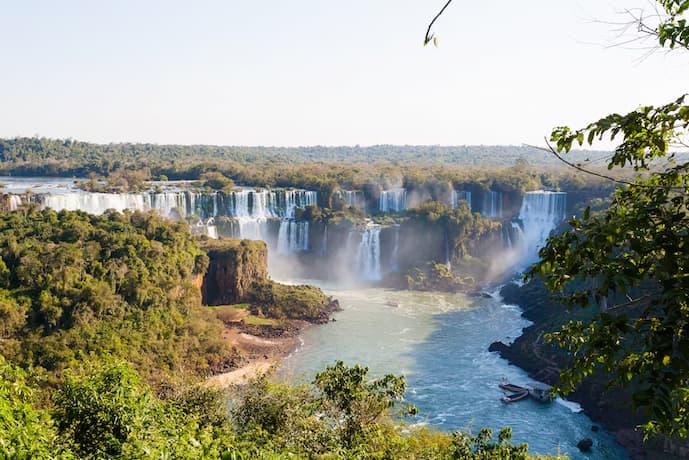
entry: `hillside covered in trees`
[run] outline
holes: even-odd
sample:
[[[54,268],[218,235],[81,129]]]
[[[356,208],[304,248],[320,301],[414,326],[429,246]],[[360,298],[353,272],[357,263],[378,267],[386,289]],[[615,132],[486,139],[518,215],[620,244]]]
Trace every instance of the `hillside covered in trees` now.
[[[84,176],[90,172],[105,174],[121,168],[148,166],[155,175],[164,174],[172,178],[185,174],[196,174],[212,165],[226,165],[234,163],[255,164],[354,163],[388,162],[394,164],[414,164],[506,167],[519,163],[543,166],[559,166],[559,162],[555,157],[539,149],[523,146],[428,146],[402,145],[278,147],[250,146],[171,145],[123,143],[119,144],[96,144],[67,139],[33,138],[10,138],[0,139],[0,173],[27,175],[70,175]],[[607,152],[580,152],[576,155],[579,161],[597,161],[606,156]]]
[[[367,378],[368,369],[339,362],[318,374],[312,384],[295,387],[262,379],[228,393],[198,383],[198,378],[228,368],[238,356],[220,336],[221,322],[212,307],[202,307],[199,280],[208,267],[208,257],[184,223],[172,223],[152,213],[110,211],[99,217],[81,212],[41,210],[32,205],[0,216],[0,438],[0,458],[155,458],[159,457],[237,459],[260,458],[403,458],[528,458],[527,445],[510,445],[508,429],[493,441],[489,429],[474,435],[435,432],[421,427],[406,427],[397,417],[417,410],[399,404],[406,387],[404,378],[388,375],[373,381]],[[321,291],[263,281],[248,297],[272,317],[320,317],[306,302],[323,302]],[[259,251],[262,244],[251,243],[247,250]],[[220,242],[209,245],[216,251]]]

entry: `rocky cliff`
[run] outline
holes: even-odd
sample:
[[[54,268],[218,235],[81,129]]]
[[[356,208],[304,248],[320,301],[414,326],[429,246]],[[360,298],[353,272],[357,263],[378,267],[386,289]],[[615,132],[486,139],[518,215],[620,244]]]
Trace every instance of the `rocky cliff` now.
[[[267,247],[265,242],[254,240],[221,239],[204,241],[200,246],[207,252],[209,259],[209,265],[201,286],[202,300],[205,305],[224,305],[248,302],[251,288],[254,282],[268,279],[267,260]]]
[[[522,315],[534,323],[522,331],[522,335],[509,345],[499,342],[492,343],[489,350],[497,352],[505,359],[527,371],[532,378],[554,385],[558,383],[560,370],[568,366],[571,358],[567,352],[543,340],[543,334],[557,330],[564,324],[571,320],[587,320],[596,311],[596,307],[580,310],[571,310],[549,299],[549,293],[541,280],[534,280],[522,286],[510,283],[503,287],[501,294],[506,303],[520,305],[524,311]],[[608,376],[599,370],[579,385],[568,398],[581,404],[585,412],[595,421],[601,423],[615,434],[616,440],[627,449],[632,460],[647,460],[661,458],[672,460],[686,458],[685,454],[689,453],[689,445],[686,441],[672,438],[654,437],[645,442],[642,432],[636,428],[647,420],[643,413],[633,410],[631,388],[617,388],[613,391],[607,388]]]

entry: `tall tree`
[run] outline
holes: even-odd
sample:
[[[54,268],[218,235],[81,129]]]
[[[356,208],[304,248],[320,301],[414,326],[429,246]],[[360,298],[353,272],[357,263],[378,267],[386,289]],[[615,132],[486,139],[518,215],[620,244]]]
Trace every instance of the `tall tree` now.
[[[592,144],[601,140],[621,140],[608,161],[609,177],[614,180],[614,171],[620,168],[633,168],[637,177],[631,181],[621,181],[607,210],[597,213],[586,210],[581,217],[570,220],[570,230],[550,239],[540,253],[541,260],[529,272],[529,277],[542,276],[550,290],[570,308],[587,307],[594,311],[590,321],[573,321],[548,336],[549,340],[569,349],[573,357],[573,365],[561,374],[560,390],[565,393],[599,368],[608,373],[611,387],[631,385],[635,405],[648,413],[649,421],[644,427],[647,433],[676,434],[686,438],[689,433],[689,214],[689,156],[680,152],[688,147],[689,121],[688,95],[683,95],[668,104],[656,107],[643,106],[625,115],[612,114],[575,131],[567,127],[556,128],[551,135],[551,151],[566,162],[566,154],[575,145]],[[658,0],[660,15],[656,24],[651,25],[636,17],[639,32],[656,38],[660,49],[689,49],[688,0]]]
[[[625,115],[612,114],[577,130],[561,126],[552,132],[550,149],[555,156],[574,168],[620,183],[607,210],[593,214],[588,208],[581,217],[569,221],[571,229],[550,239],[540,253],[541,260],[528,272],[527,277],[542,276],[550,290],[569,308],[582,307],[594,310],[591,320],[571,322],[546,338],[570,350],[574,363],[562,373],[559,391],[567,393],[599,367],[608,373],[610,387],[633,384],[633,402],[648,413],[649,421],[644,427],[647,433],[664,433],[688,437],[689,430],[689,155],[676,152],[689,148],[689,95],[685,94],[662,107],[643,106]],[[643,15],[630,17],[642,39],[656,39],[660,49],[689,49],[689,0],[657,0],[653,14],[647,17],[656,23],[646,22]],[[638,174],[633,181],[616,180],[614,176],[590,171],[565,159],[574,144],[584,145],[607,139],[614,141],[622,137],[607,163],[608,169],[631,168]],[[435,41],[432,26],[450,4],[449,0],[429,24],[423,44]]]

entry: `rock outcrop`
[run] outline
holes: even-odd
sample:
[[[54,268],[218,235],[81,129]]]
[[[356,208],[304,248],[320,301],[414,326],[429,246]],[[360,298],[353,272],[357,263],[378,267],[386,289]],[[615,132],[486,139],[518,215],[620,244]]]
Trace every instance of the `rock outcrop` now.
[[[553,385],[558,383],[560,369],[569,366],[570,358],[566,351],[544,341],[543,334],[557,329],[571,319],[571,313],[563,306],[549,300],[549,293],[541,280],[536,280],[521,286],[506,284],[500,292],[506,303],[520,305],[523,310],[523,316],[535,323],[521,331],[522,335],[509,345],[497,341],[490,345],[489,351],[497,352],[505,359],[527,371],[532,378]],[[637,427],[646,421],[644,414],[633,410],[631,388],[617,388],[612,393],[607,387],[607,375],[597,372],[576,387],[576,391],[569,395],[569,399],[578,402],[584,410],[593,420],[601,422],[615,434],[616,441],[625,447],[633,460],[645,460],[658,458],[679,459],[683,453],[689,452],[689,446],[686,441],[673,438],[657,437],[644,441],[643,434]],[[588,442],[585,442],[581,447],[587,448]]]
[[[206,241],[201,244],[202,249],[207,252],[209,259],[209,265],[201,286],[202,300],[205,305],[223,305],[247,302],[254,282],[268,279],[267,258],[267,247],[264,241],[248,240],[220,239]]]

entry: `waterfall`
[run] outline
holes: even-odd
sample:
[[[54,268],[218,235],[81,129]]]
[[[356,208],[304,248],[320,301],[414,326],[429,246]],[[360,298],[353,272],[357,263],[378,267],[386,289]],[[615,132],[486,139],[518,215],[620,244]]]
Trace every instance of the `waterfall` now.
[[[20,196],[12,194],[8,196],[8,206],[10,211],[14,211],[18,209],[21,204],[21,198]]]
[[[268,223],[269,219],[286,219],[287,233],[295,240],[291,245],[288,240],[286,247],[296,250],[308,250],[308,224],[300,222],[288,222],[294,219],[296,209],[317,204],[317,192],[302,190],[263,190],[243,189],[229,192],[214,192],[176,191],[129,193],[91,193],[78,191],[58,194],[40,194],[33,199],[43,207],[49,207],[55,210],[81,210],[94,214],[102,214],[108,209],[114,209],[121,212],[126,209],[143,211],[154,210],[164,217],[183,220],[195,214],[202,220],[220,216],[233,217],[236,221],[236,231],[232,237],[266,240],[269,232]]]
[[[63,194],[51,194],[37,195],[36,198],[43,207],[48,207],[57,211],[62,210],[81,210],[93,214],[102,214],[108,209],[112,209],[121,212],[126,209],[135,210],[146,210],[143,194],[136,194],[96,193],[71,192]]]
[[[215,221],[213,217],[210,217],[205,223],[206,235],[213,239],[217,239],[219,238],[218,234],[217,227],[215,224]],[[200,221],[200,225],[202,222],[204,221]]]
[[[511,235],[511,227],[509,228],[505,226],[501,226],[501,231],[505,247],[510,251],[513,247],[513,243]]]
[[[293,252],[300,251],[307,251],[309,248],[308,244],[309,228],[309,222],[298,222],[290,219],[286,219],[280,222],[278,237],[278,245],[277,249],[279,254],[283,255],[287,255]]]
[[[524,233],[519,223],[515,222],[511,222],[512,232],[512,234],[511,241],[516,243],[517,244],[522,244],[525,240]]]
[[[273,213],[281,216],[283,220],[281,221],[278,234],[278,245],[277,249],[279,254],[286,255],[292,252],[301,251],[308,251],[309,247],[309,222],[294,221],[296,208],[303,208],[310,205],[315,205],[317,201],[317,193],[311,191],[289,190],[276,195],[275,203],[271,205],[274,209]]]
[[[471,191],[463,191],[451,190],[451,206],[453,210],[459,207],[459,202],[463,200],[467,202],[470,211],[472,210],[471,199]]]
[[[229,192],[218,192],[215,196],[213,214],[227,216],[242,219],[294,218],[295,209],[317,204],[317,192],[301,190],[263,190],[259,191],[247,189]]]
[[[380,234],[381,228],[378,226],[370,225],[361,235],[361,241],[358,248],[355,267],[360,278],[365,280],[374,281],[382,279],[380,267]]]
[[[530,263],[536,260],[538,249],[543,246],[550,233],[566,218],[566,192],[534,191],[532,192],[527,192],[524,196],[519,216],[523,226],[523,259],[525,262]]]
[[[448,229],[445,229],[444,234],[444,248],[445,264],[449,271],[450,269],[451,271],[451,261],[449,247],[449,236],[447,230]]]
[[[279,229],[278,238],[278,243],[277,250],[279,254],[284,255],[288,254],[290,251],[289,242],[289,234],[290,230],[289,225],[290,221],[286,220],[283,220],[280,225]]]
[[[382,212],[399,212],[405,210],[407,205],[406,200],[406,190],[402,188],[397,189],[380,191],[379,206],[379,210]]]
[[[187,191],[171,192],[117,193],[105,193],[71,192],[59,194],[45,194],[37,195],[32,199],[44,207],[48,207],[57,211],[62,210],[81,210],[93,214],[102,214],[108,209],[113,209],[121,212],[126,209],[143,211],[154,210],[164,217],[184,218],[192,214],[201,214],[201,218],[207,218],[196,207],[198,193]]]
[[[192,227],[192,233],[194,233],[206,235],[210,238],[215,239],[219,238],[217,229],[214,218],[212,217],[206,220],[200,220],[196,225]]]
[[[336,198],[340,199],[344,201],[347,207],[352,207],[363,210],[365,207],[365,201],[363,193],[360,191],[354,191],[340,190],[335,193]]]
[[[484,217],[495,218],[503,218],[503,196],[502,192],[498,192],[489,190],[484,192],[483,199],[483,207],[482,214]]]
[[[396,224],[395,229],[393,248],[391,255],[391,270],[396,272],[399,271],[399,252],[400,226]]]
[[[327,224],[324,224],[324,228],[323,237],[321,248],[321,256],[327,256],[328,254],[328,228]]]

